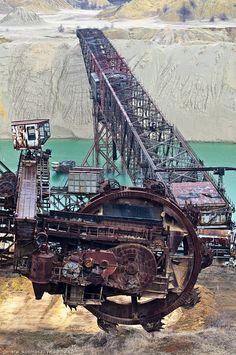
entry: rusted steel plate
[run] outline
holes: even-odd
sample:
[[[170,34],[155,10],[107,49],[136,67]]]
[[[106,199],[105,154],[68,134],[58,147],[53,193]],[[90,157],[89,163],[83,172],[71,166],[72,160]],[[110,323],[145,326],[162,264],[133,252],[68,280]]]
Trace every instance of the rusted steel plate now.
[[[171,183],[171,189],[175,198],[176,198],[177,202],[180,207],[184,207],[185,203],[189,203],[196,204],[199,206],[206,206],[204,205],[210,206],[214,205],[215,206],[222,206],[226,203],[212,183],[204,181],[206,182],[191,182]]]
[[[198,230],[198,234],[202,235],[211,236],[227,237],[231,236],[232,233],[231,230],[227,229],[203,229],[199,228]]]
[[[22,120],[12,121],[12,126],[24,125],[31,124],[36,124],[49,123],[49,119],[27,119],[29,120],[25,119],[27,120]]]

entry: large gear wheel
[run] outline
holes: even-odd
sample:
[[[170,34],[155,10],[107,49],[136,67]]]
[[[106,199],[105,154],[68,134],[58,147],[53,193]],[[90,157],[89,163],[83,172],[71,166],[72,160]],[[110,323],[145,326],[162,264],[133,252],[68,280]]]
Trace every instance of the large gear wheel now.
[[[152,260],[152,253],[149,249],[147,255],[144,246],[136,245],[133,249],[127,245],[122,244],[112,249],[117,256],[119,266],[117,270],[117,274],[113,274],[108,284],[109,287],[104,289],[104,300],[101,305],[88,305],[85,307],[101,321],[115,325],[120,324],[132,325],[139,324],[148,331],[154,331],[161,328],[161,319],[168,314],[185,303],[189,295],[195,284],[201,265],[200,247],[196,233],[192,224],[179,208],[172,201],[149,190],[135,188],[112,191],[106,194],[96,197],[82,209],[82,213],[96,214],[103,210],[103,205],[121,203],[123,200],[127,202],[138,201],[139,204],[153,205],[153,208],[162,206],[163,225],[171,218],[176,222],[172,225],[168,225],[169,234],[167,237],[168,254],[166,257],[166,269],[168,273],[168,287],[165,298],[161,298],[156,294],[150,294],[147,292],[153,276],[165,280],[163,272],[157,268],[154,276],[153,273],[154,264],[145,265],[142,261],[136,262],[139,258],[139,251],[148,261]],[[135,287],[131,291],[127,286],[129,283],[129,277]],[[161,240],[157,239],[156,244],[157,248],[162,246]],[[114,292],[115,287],[117,291],[117,297]],[[135,254],[130,259],[129,254]],[[147,282],[143,281],[146,276]],[[162,281],[155,281],[161,284]]]
[[[159,331],[162,329],[163,324],[161,319],[158,319],[158,320],[154,322],[150,322],[148,323],[142,324],[143,329],[150,333],[152,332]]]
[[[137,244],[132,244],[122,244],[112,249],[113,252],[117,259],[118,267],[111,277],[108,285],[115,288],[120,289],[129,290],[129,294],[136,294],[142,292],[146,287],[152,283],[156,275],[156,269],[157,267],[155,258],[151,251],[147,248],[141,245]]]

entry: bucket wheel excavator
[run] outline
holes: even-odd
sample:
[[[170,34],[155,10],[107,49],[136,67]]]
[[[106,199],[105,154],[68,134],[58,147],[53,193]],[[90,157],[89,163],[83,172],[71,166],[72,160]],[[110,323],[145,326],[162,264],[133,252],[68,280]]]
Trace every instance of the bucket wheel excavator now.
[[[220,250],[224,255],[232,249],[232,217],[233,207],[225,197],[221,184],[217,185],[201,162],[176,128],[169,123],[134,76],[125,62],[101,31],[94,29],[78,29],[77,32],[90,85],[94,119],[94,144],[84,159],[83,165],[74,167],[68,172],[68,180],[65,186],[50,187],[50,173],[49,160],[51,153],[50,149],[43,150],[43,145],[50,136],[49,119],[17,121],[12,123],[14,148],[21,151],[17,172],[13,174],[4,164],[0,162],[0,268],[4,271],[8,268],[29,278],[32,282],[36,299],[40,300],[45,292],[62,295],[65,305],[71,308],[82,306],[96,316],[99,327],[107,331],[114,331],[119,324],[140,325],[149,332],[161,329],[163,317],[181,306],[191,306],[199,300],[194,288],[200,269],[212,263],[212,247],[221,246]],[[124,168],[132,181],[131,187],[120,186],[117,180],[104,180],[104,172],[119,174]],[[90,163],[92,152],[95,158],[91,167]]]

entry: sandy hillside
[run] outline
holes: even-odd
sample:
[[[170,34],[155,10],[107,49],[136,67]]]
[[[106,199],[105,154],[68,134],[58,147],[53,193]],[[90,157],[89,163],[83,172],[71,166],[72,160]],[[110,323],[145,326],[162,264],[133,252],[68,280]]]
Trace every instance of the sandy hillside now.
[[[236,29],[169,28],[161,29],[137,29],[130,30],[110,30],[106,32],[119,52],[126,60],[131,69],[137,77],[165,115],[167,119],[177,126],[187,140],[199,141],[236,142],[236,123],[235,119],[236,103],[236,77],[235,73],[236,57]],[[31,38],[23,41],[11,39],[9,35],[9,29],[0,39],[0,80],[2,84],[0,91],[0,107],[1,137],[6,138],[10,136],[10,122],[17,119],[42,118],[48,117],[51,121],[52,132],[54,137],[73,137],[88,138],[92,136],[92,113],[88,80],[79,43],[73,34],[59,34],[56,26],[52,37],[48,36],[49,31],[45,30],[46,37],[38,38],[40,29]]]
[[[79,44],[76,39],[66,41],[60,38],[53,41],[46,39],[43,41],[37,39],[32,42],[24,43],[16,43],[12,42],[0,44],[0,76],[2,84],[0,91],[0,111],[1,135],[7,137],[10,132],[10,122],[13,120],[36,118],[50,118],[53,135],[55,137],[75,137],[86,138],[91,137],[92,133],[91,101],[89,95],[89,90],[86,74]]]
[[[85,2],[87,2],[89,7],[93,6],[91,7],[95,6],[95,8],[103,8],[107,7],[111,5],[109,1],[107,0],[85,0]]]
[[[93,332],[98,330],[94,317],[82,307],[76,312],[69,309],[64,306],[62,298],[60,295],[52,296],[45,293],[41,301],[36,301],[34,295],[32,286],[30,281],[24,277],[4,278],[0,277],[0,300],[1,318],[0,331],[6,329],[14,331],[22,329],[26,329],[31,331],[35,331],[45,329],[53,329],[59,331],[70,331],[74,330],[81,331]],[[81,316],[83,320],[83,324],[79,321]]]
[[[213,16],[225,19],[236,16],[236,4],[234,0],[209,0],[205,1],[201,0],[185,0],[187,1],[179,0],[132,0],[128,3],[126,3],[121,6],[102,12],[99,16],[109,16],[117,18],[123,17],[126,18],[140,18],[154,16],[158,16],[160,19],[170,21],[180,21],[198,19],[211,19]]]
[[[13,8],[8,4],[9,3],[5,1],[7,0],[0,0],[0,13],[6,13],[10,12]]]
[[[134,30],[127,34],[130,39],[124,39],[124,32],[122,33],[123,39],[113,39],[114,44],[118,51],[127,61],[131,69],[168,119],[177,126],[187,140],[208,141],[236,141],[236,135],[233,134],[235,121],[236,99],[236,77],[235,73],[236,55],[233,29],[230,33],[226,30],[215,31],[207,29],[165,29],[153,31],[151,41],[146,30],[143,35],[144,39],[137,39],[140,34],[139,30]]]
[[[131,69],[157,104],[168,120],[177,126],[187,140],[221,142],[236,142],[236,77],[235,73],[236,59],[236,30],[234,22],[223,22],[203,28],[200,22],[191,25],[161,24],[145,20],[121,21],[117,20],[112,28],[106,30],[105,34],[110,38],[121,56],[125,58]],[[16,29],[2,22],[0,40],[0,138],[10,138],[10,124],[12,120],[50,117],[53,137],[60,138],[70,137],[92,138],[92,104],[89,93],[89,85],[79,42],[74,33],[77,25],[83,28],[88,27],[109,28],[109,21],[96,18],[98,11],[71,10],[48,15],[40,14],[45,23],[40,25],[20,26]],[[65,30],[59,34],[58,27],[62,24]],[[142,23],[148,23],[149,28],[141,28]],[[134,27],[130,29],[130,22]]]
[[[33,25],[39,25],[44,23],[44,20],[38,15],[34,12],[33,11],[29,11],[21,7],[17,7],[3,18],[0,22],[0,25],[13,26]]]
[[[46,12],[44,13],[57,11],[60,9],[67,9],[71,8],[71,4],[70,6],[65,0],[4,0],[0,0],[0,10],[1,12],[5,12],[8,10],[13,9],[16,7],[22,7],[30,11],[41,12]]]

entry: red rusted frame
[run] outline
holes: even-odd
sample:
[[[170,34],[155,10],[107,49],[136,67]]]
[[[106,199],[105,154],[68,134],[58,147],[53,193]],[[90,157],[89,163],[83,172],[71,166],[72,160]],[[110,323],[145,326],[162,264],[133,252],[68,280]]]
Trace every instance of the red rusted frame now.
[[[218,193],[224,201],[224,205],[221,211],[213,212],[214,216],[211,222],[212,226],[217,220],[218,213],[226,214],[225,225],[230,226],[232,209],[229,202],[217,185],[207,172],[191,171],[154,172],[160,168],[176,167],[191,168],[203,167],[202,163],[184,139],[179,131],[165,119],[162,113],[154,103],[148,94],[134,76],[125,62],[102,32],[96,29],[78,29],[77,34],[81,45],[88,77],[90,82],[92,72],[96,72],[100,80],[100,102],[93,100],[94,108],[95,131],[99,131],[99,121],[101,117],[106,128],[111,134],[122,162],[133,182],[138,185],[142,185],[144,179],[148,178],[160,180],[167,184],[167,191],[170,183],[183,182],[197,182],[208,181],[214,188],[218,189]],[[119,78],[113,79],[118,75],[125,75],[126,84],[122,90],[119,86]],[[96,155],[100,154],[99,145],[96,146]],[[201,210],[204,214],[205,207],[201,206]],[[111,146],[109,156],[112,156]],[[111,163],[107,160],[108,168]],[[168,193],[172,195],[171,188]]]

